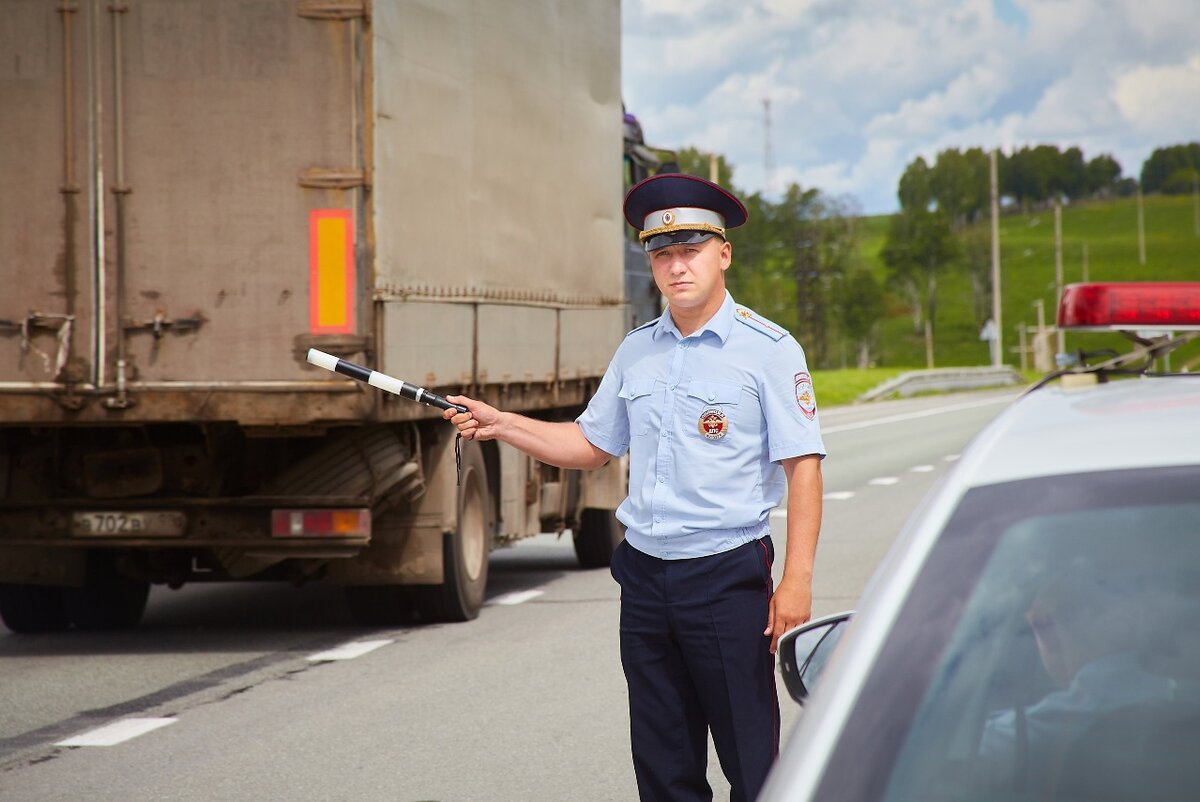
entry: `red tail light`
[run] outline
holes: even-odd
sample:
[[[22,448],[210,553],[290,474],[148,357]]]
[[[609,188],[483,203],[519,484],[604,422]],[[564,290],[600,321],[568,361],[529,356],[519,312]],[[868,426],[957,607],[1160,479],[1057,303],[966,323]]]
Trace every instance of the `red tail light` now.
[[[280,510],[272,510],[272,537],[369,537],[371,533],[371,520],[370,511],[365,509],[306,509]]]
[[[1060,328],[1119,330],[1152,329],[1181,330],[1200,329],[1200,282],[1177,283],[1111,283],[1075,284],[1065,287],[1058,312],[1058,324]]]

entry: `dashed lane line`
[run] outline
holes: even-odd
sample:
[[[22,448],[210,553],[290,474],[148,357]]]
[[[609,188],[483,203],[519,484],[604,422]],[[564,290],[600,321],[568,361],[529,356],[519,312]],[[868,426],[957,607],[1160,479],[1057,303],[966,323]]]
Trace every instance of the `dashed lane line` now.
[[[125,718],[56,743],[55,746],[66,747],[98,747],[113,746],[174,723],[176,718]]]
[[[828,500],[841,501],[850,499],[854,497],[855,493],[851,491],[836,491],[823,494],[823,499]]]
[[[927,464],[923,464],[921,465],[917,465],[910,468],[910,472],[917,473],[927,473],[931,472],[935,470],[935,466]]]
[[[321,662],[353,659],[359,657],[386,645],[393,643],[393,639],[379,639],[381,640],[358,641],[350,642],[337,647],[308,656],[308,660],[312,662]]]
[[[899,478],[894,476],[886,476],[884,477],[879,477],[869,480],[868,484],[875,486],[891,486],[899,483]]]
[[[487,601],[485,605],[500,605],[509,606],[521,604],[544,594],[543,590],[527,590],[502,594],[494,598]]]

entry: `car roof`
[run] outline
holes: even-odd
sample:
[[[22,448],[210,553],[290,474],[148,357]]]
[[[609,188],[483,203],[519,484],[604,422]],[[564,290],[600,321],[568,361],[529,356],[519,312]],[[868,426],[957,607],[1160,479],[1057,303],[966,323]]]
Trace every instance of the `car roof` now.
[[[964,488],[1037,477],[1098,471],[1200,464],[1200,374],[1191,375],[1147,376],[1076,387],[1050,385],[1021,396],[978,436],[964,454],[955,478]]]

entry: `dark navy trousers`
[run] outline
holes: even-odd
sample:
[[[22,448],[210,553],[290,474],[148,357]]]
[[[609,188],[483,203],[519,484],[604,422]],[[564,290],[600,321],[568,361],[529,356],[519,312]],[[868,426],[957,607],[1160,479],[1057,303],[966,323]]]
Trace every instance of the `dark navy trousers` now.
[[[720,554],[693,559],[665,560],[642,553],[625,542],[614,552],[611,571],[621,587],[620,648],[628,685],[633,761],[642,802],[712,800],[712,790],[707,781],[707,733],[711,731],[722,769],[731,786],[731,802],[753,802],[778,751],[780,718],[769,637],[762,635],[767,623],[772,582],[773,546],[769,536]]]

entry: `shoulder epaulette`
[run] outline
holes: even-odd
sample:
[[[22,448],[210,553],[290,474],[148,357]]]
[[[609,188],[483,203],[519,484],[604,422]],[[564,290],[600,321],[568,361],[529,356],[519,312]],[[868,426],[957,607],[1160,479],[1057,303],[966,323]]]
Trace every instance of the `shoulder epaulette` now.
[[[628,332],[627,331],[626,337],[627,337],[639,331],[652,327],[658,323],[661,317],[655,318],[643,324]]]
[[[759,316],[751,310],[739,306],[735,308],[735,318],[752,329],[770,338],[774,341],[778,341],[789,335],[785,330],[773,323]]]

